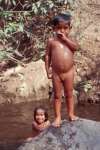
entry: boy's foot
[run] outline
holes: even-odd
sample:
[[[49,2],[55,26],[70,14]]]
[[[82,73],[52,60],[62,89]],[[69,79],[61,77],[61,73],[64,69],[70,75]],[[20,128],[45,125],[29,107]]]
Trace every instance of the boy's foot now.
[[[69,119],[69,121],[75,121],[79,120],[79,117],[77,116],[70,116]]]
[[[61,119],[60,118],[56,118],[54,122],[53,121],[52,126],[56,127],[60,127],[61,123]]]

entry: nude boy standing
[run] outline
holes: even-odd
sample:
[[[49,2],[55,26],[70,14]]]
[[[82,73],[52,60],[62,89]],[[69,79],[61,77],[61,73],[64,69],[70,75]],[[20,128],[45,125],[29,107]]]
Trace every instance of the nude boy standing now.
[[[47,75],[50,80],[51,77],[53,82],[54,96],[54,103],[55,117],[56,117],[54,122],[53,123],[54,126],[56,127],[60,126],[61,122],[61,95],[62,87],[64,88],[64,92],[66,99],[66,105],[68,113],[69,120],[74,121],[72,120],[77,120],[78,117],[74,115],[74,105],[73,90],[74,72],[74,66],[73,55],[76,50],[78,47],[78,45],[69,38],[69,34],[71,29],[71,16],[68,12],[68,14],[60,14],[54,17],[52,21],[53,28],[54,34],[53,38],[50,38],[47,43],[46,51],[45,56],[45,63]],[[51,66],[52,68],[52,73],[51,75],[50,68]]]

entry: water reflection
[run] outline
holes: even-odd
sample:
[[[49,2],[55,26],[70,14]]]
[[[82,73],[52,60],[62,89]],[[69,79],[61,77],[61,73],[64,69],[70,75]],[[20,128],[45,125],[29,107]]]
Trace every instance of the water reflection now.
[[[54,118],[53,103],[47,100],[45,101],[32,102],[17,104],[12,104],[0,105],[0,150],[15,150],[26,138],[34,135],[34,133],[32,133],[31,125],[33,117],[33,111],[36,106],[43,105],[48,111],[51,122]],[[85,105],[77,105],[75,109],[77,115],[83,118],[92,119],[90,120],[100,121],[100,104],[91,104],[93,105],[87,104],[83,104]],[[63,101],[62,106],[62,119],[66,119],[67,118],[66,107],[65,109],[65,104]]]

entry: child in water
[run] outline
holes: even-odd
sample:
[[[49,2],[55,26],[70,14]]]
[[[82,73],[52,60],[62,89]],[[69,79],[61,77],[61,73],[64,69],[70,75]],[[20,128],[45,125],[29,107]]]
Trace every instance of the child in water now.
[[[70,13],[63,14],[63,13],[54,17],[52,21],[54,36],[48,40],[46,49],[45,58],[45,63],[47,75],[50,80],[52,78],[53,83],[54,97],[54,105],[55,115],[56,117],[54,123],[53,121],[53,125],[56,127],[59,127],[61,123],[61,104],[62,88],[62,86],[64,90],[64,94],[66,98],[66,103],[67,103],[66,107],[68,112],[68,116],[70,121],[77,120],[78,118],[74,113],[74,107],[73,90],[74,72],[74,65],[73,56],[74,52],[78,49],[78,46],[76,42],[72,41],[72,40],[69,36],[70,31],[72,27],[71,26],[71,17]],[[52,71],[51,73],[51,69],[52,67]]]
[[[34,137],[38,135],[40,135],[38,134],[42,132],[42,131],[50,126],[50,121],[48,119],[48,114],[46,110],[42,107],[36,107],[34,111],[34,116],[32,124],[32,126],[33,134],[32,132],[33,135],[25,140],[30,141],[34,138],[32,137]]]
[[[32,129],[35,130],[39,131],[39,132],[44,130],[45,129],[50,126],[50,121],[48,119],[48,114],[44,108],[42,107],[37,107],[36,109],[35,107],[34,114],[34,119],[32,123]]]

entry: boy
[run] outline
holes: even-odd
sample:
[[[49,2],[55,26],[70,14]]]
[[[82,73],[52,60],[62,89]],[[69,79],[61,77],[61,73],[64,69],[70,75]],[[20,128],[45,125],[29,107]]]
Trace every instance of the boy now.
[[[53,121],[53,125],[57,127],[60,126],[61,122],[61,96],[62,86],[63,86],[67,104],[67,108],[68,112],[69,120],[74,121],[72,120],[77,120],[78,116],[77,118],[74,114],[74,106],[73,93],[73,89],[74,71],[74,64],[73,57],[74,51],[78,48],[77,44],[70,39],[69,36],[70,31],[71,27],[71,16],[68,12],[68,14],[59,14],[57,17],[56,15],[52,21],[53,29],[54,33],[54,37],[49,39],[47,43],[45,58],[45,63],[47,75],[50,80],[51,77],[53,82],[54,96],[54,105],[55,113],[56,117],[54,123]],[[52,74],[51,71],[51,67],[52,69]]]

